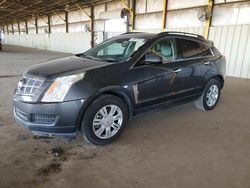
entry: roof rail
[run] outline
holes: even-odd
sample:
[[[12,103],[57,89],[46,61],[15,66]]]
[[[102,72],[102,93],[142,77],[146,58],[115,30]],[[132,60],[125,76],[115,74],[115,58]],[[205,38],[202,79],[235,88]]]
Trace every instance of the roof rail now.
[[[144,33],[146,32],[127,32],[125,33],[120,34],[122,35],[131,34]]]
[[[191,36],[196,37],[202,39],[206,39],[202,36],[197,34],[184,32],[172,31],[168,31],[166,32],[162,32],[162,34],[175,34],[180,35]],[[161,34],[160,32],[159,34]]]

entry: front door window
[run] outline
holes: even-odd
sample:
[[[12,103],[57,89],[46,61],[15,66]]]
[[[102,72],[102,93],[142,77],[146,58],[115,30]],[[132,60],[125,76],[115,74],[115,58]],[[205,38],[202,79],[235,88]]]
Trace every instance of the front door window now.
[[[173,39],[164,39],[158,42],[151,48],[149,52],[154,53],[154,54],[159,56],[162,57],[163,63],[167,63],[172,61],[175,60],[176,60],[176,47],[175,40]]]

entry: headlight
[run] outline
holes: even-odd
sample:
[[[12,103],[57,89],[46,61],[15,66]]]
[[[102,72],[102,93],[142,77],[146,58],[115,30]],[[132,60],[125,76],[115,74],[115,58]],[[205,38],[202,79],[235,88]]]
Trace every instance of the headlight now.
[[[43,98],[42,97],[42,102],[62,102],[64,99],[68,91],[72,85],[76,82],[80,80],[84,77],[85,73],[80,73],[82,74],[79,74],[67,76],[60,77],[56,78],[56,79],[50,87],[46,92]]]

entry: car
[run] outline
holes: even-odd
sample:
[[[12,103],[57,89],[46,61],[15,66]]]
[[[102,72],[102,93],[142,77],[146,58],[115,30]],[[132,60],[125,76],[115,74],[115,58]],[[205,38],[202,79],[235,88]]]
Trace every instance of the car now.
[[[211,42],[199,35],[179,32],[165,32],[154,34],[139,32],[130,32],[109,39],[84,53],[47,61],[33,66],[25,72],[14,92],[14,113],[16,121],[23,126],[31,130],[35,135],[44,136],[75,137],[79,132],[90,143],[97,145],[106,145],[119,137],[125,128],[127,123],[132,117],[169,107],[194,101],[197,108],[204,111],[213,110],[218,103],[224,83],[226,62],[225,58]]]

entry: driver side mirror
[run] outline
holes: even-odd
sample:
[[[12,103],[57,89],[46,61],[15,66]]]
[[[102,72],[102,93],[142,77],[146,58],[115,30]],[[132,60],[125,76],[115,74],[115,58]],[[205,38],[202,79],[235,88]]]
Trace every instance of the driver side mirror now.
[[[144,64],[162,64],[162,57],[159,56],[153,53],[147,53],[145,56],[144,62],[146,63]]]

